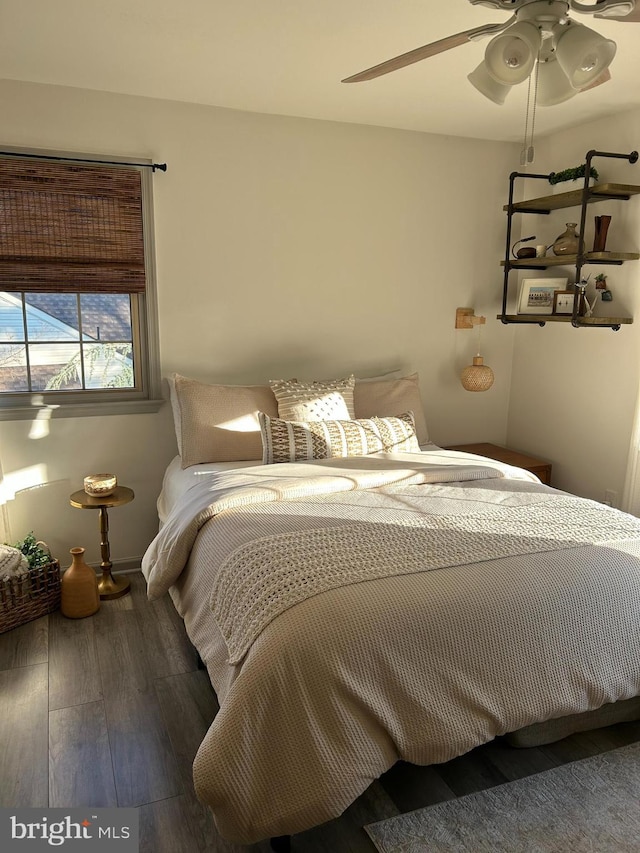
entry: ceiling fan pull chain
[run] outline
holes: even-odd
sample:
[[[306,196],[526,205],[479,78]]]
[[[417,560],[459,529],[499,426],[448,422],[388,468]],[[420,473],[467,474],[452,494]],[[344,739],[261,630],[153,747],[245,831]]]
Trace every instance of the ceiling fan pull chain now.
[[[530,110],[531,88],[531,77],[529,77],[528,82],[527,99],[525,121],[525,126],[523,144],[520,157],[520,165],[525,166],[528,161],[528,138],[529,116]]]
[[[535,67],[534,73],[530,79],[530,84],[533,77],[533,86],[534,88],[531,127],[530,143],[527,152],[527,163],[533,163],[535,154],[534,147],[534,135],[536,115],[538,91],[538,79],[540,63],[540,55],[538,55],[538,60]]]

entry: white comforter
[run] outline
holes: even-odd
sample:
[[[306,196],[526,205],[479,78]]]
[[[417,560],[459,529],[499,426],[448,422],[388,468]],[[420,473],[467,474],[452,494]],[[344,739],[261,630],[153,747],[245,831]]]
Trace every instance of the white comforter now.
[[[208,668],[222,706],[193,764],[198,795],[211,806],[223,836],[246,843],[268,836],[296,832],[335,816],[399,758],[422,764],[442,762],[498,735],[546,719],[584,711],[640,694],[640,521],[620,512],[552,491],[521,470],[452,453],[255,467],[201,477],[171,512],[142,564],[152,597],[169,589]],[[377,535],[397,531],[402,546],[371,575],[371,549],[353,546]],[[313,559],[325,542],[331,542],[329,563]],[[295,559],[287,565],[287,544],[295,542]],[[316,579],[321,562],[332,582]],[[297,593],[311,579],[308,598]],[[335,582],[336,571],[344,573],[345,586]],[[423,548],[424,566],[415,565]]]

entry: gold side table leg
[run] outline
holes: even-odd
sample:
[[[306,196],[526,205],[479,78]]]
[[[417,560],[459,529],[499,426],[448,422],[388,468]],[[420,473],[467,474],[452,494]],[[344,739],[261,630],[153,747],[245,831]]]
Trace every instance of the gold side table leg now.
[[[130,581],[126,578],[121,578],[115,579],[111,572],[112,564],[110,560],[110,547],[108,537],[108,517],[107,508],[103,506],[99,510],[100,532],[101,561],[102,577],[98,583],[99,596],[101,600],[108,600],[118,598],[126,594],[130,588]]]

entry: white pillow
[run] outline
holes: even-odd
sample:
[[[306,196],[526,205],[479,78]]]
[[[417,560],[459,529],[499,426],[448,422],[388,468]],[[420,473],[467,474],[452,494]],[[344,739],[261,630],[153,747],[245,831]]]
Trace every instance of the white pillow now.
[[[355,377],[352,375],[344,379],[323,381],[303,382],[296,379],[284,380],[270,380],[269,384],[277,400],[279,417],[286,420],[307,421],[351,419],[355,417],[354,406],[354,395]]]

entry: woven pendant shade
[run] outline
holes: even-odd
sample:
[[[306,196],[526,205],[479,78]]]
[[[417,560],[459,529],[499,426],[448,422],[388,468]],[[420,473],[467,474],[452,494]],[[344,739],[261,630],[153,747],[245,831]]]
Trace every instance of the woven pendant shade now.
[[[486,391],[491,387],[494,381],[494,374],[491,368],[483,363],[483,357],[478,355],[473,358],[473,364],[464,368],[461,374],[461,382],[465,390],[475,392]]]
[[[129,293],[145,291],[145,282],[141,173],[136,168],[92,166],[43,161],[35,162],[17,156],[0,158],[0,288],[36,292],[92,292]]]

